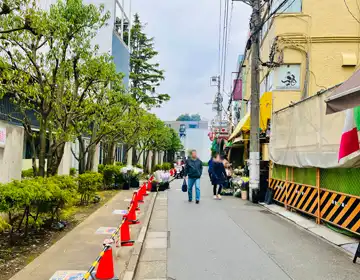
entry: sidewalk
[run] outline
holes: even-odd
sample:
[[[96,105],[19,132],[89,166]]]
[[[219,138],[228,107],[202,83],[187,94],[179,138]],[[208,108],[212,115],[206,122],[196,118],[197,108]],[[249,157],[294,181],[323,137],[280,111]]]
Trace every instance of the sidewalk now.
[[[103,241],[111,236],[111,229],[99,229],[102,227],[111,227],[116,228],[121,222],[122,216],[117,214],[113,214],[113,210],[127,210],[133,191],[121,191],[112,199],[106,204],[100,208],[60,240],[43,253],[9,280],[22,280],[26,279],[37,280],[47,280],[51,278],[56,271],[87,271],[90,266],[97,257],[103,247]],[[117,248],[113,247],[115,275],[119,276],[124,272],[134,247],[123,247]],[[154,194],[150,194],[145,200],[145,203],[140,205],[141,211],[138,217],[142,223],[147,210]],[[143,223],[131,226],[131,237],[135,241],[139,233]],[[105,231],[105,234],[96,233],[96,231]]]
[[[146,236],[145,241],[135,275],[135,280],[166,280],[167,270],[167,258],[168,236],[167,226],[168,222],[168,191],[164,192],[160,192],[157,197]],[[173,183],[172,186],[176,184]]]

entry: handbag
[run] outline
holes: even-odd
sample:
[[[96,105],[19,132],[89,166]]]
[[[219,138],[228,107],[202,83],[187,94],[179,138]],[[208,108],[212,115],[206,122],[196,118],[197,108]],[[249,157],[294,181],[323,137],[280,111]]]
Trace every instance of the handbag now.
[[[182,186],[182,192],[187,192],[188,189],[186,179],[184,179]]]

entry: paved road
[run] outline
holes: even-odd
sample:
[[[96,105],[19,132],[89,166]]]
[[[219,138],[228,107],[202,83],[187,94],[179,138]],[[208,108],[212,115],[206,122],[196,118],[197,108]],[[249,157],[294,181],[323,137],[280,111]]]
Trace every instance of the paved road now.
[[[187,195],[176,189],[181,188],[181,180],[174,182],[168,194],[168,224],[170,239],[168,253],[168,279],[185,280],[207,280],[270,279],[283,280],[292,279],[301,280],[305,279],[328,280],[332,279],[341,280],[360,279],[360,264],[352,264],[350,256],[317,237],[290,222],[268,212],[260,206],[231,197],[224,197],[222,201],[216,201],[212,199],[212,190],[208,180],[205,176],[201,181],[201,201],[199,205],[187,201]]]

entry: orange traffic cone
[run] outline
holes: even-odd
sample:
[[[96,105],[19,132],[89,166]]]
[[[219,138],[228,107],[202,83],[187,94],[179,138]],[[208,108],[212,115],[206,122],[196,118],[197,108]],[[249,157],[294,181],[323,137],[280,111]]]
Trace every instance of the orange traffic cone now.
[[[129,212],[127,216],[130,223],[131,224],[138,224],[140,223],[138,219],[136,217],[136,213],[134,205],[130,206]]]
[[[137,198],[136,198],[138,203],[144,203],[143,196],[143,194],[140,188],[137,192]]]
[[[124,221],[121,226],[120,230],[121,246],[133,246],[134,242],[135,241],[130,240],[130,231],[128,217],[127,215],[124,215]]]
[[[144,196],[148,196],[147,190],[147,186],[146,183],[144,183],[141,188],[142,192]]]
[[[95,275],[96,279],[103,280],[107,280],[114,279],[115,274],[114,273],[113,257],[112,253],[112,249],[109,245],[105,251],[104,254],[100,260],[97,270]]]
[[[133,194],[132,201],[131,201],[129,209],[131,208],[131,205],[134,205],[136,211],[139,211],[140,209],[138,205],[137,192],[134,192]]]

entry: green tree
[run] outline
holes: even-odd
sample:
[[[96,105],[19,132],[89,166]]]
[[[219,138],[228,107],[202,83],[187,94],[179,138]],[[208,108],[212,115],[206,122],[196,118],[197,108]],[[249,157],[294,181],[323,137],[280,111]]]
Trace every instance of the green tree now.
[[[154,58],[158,55],[158,52],[154,50],[154,39],[146,37],[148,36],[143,32],[144,26],[141,22],[138,14],[135,13],[133,25],[131,29],[131,39],[130,46],[131,44],[130,67],[130,79],[131,85],[130,87],[131,93],[135,100],[149,108],[156,106],[159,106],[164,102],[170,99],[169,95],[156,93],[156,88],[160,85],[160,81],[164,80],[164,70],[161,70],[158,63],[154,62]]]
[[[69,104],[75,99],[79,102],[86,100],[86,95],[94,83],[98,82],[97,76],[88,78],[92,74],[97,74],[89,63],[90,54],[97,50],[91,44],[91,39],[95,36],[98,29],[104,25],[109,16],[102,13],[103,7],[99,9],[93,5],[84,5],[81,0],[69,0],[65,2],[59,1],[47,11],[43,11],[31,2],[20,9],[7,15],[7,20],[2,21],[4,30],[14,30],[25,24],[26,29],[2,34],[0,41],[0,77],[2,81],[0,95],[8,94],[23,114],[21,121],[30,137],[34,138],[32,126],[28,119],[28,112],[34,112],[40,126],[39,133],[40,138],[39,167],[39,176],[45,176],[45,161],[48,159],[48,172],[55,174],[63,154],[65,143],[72,138],[71,120],[75,117],[72,110],[75,104]],[[51,142],[51,147],[48,155],[46,155],[46,138]],[[36,166],[32,166],[35,172],[37,170]],[[37,161],[33,160],[33,165]]]
[[[198,114],[193,114],[191,115],[187,114],[183,114],[181,115],[175,120],[180,121],[201,121],[201,116]]]

